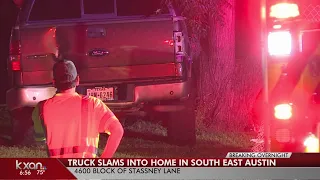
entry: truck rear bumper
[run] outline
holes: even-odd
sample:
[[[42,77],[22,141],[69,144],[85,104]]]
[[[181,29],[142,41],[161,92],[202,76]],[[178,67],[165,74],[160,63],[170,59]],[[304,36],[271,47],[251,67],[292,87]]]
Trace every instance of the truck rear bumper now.
[[[141,86],[136,86],[134,89],[134,101],[118,102],[111,102],[105,103],[111,108],[128,108],[136,106],[136,105],[144,102],[161,101],[180,99],[188,96],[189,91],[188,82],[176,82],[178,83],[162,84],[147,85]],[[21,88],[15,88],[8,90],[6,96],[8,109],[11,110],[17,109],[23,107],[35,107],[37,103],[41,101],[52,97],[55,93],[56,89],[52,87],[23,87]]]
[[[25,87],[21,88],[13,88],[7,91],[6,96],[6,102],[8,110],[12,110],[17,109],[23,107],[34,107],[38,104],[37,103],[41,101],[53,97],[56,92],[56,88],[52,87]]]

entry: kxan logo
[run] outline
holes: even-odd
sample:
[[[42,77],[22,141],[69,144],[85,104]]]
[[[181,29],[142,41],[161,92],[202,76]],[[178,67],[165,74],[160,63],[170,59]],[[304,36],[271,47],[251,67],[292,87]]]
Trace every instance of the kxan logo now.
[[[47,169],[45,165],[44,167],[43,164],[39,162],[19,162],[19,160],[16,160],[16,169],[19,170],[45,170]]]

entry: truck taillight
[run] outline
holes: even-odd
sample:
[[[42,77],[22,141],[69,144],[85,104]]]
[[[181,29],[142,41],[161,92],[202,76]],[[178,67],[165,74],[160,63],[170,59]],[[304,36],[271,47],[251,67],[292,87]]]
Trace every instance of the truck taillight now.
[[[268,36],[268,51],[269,55],[274,56],[286,56],[291,54],[292,48],[292,37],[290,32],[288,31],[279,31],[275,32],[270,32]]]
[[[299,8],[297,4],[291,3],[279,3],[272,6],[271,5],[270,12],[270,17],[281,19],[290,18],[296,17],[300,15]]]
[[[10,45],[9,58],[9,62],[11,65],[11,70],[14,71],[20,71],[21,69],[21,48],[20,41],[18,40],[11,40]]]
[[[20,57],[21,56],[10,56],[11,68],[11,70],[16,71],[20,71],[21,70]]]
[[[18,8],[21,8],[23,4],[25,1],[26,0],[13,0],[13,1]]]
[[[289,120],[292,116],[292,106],[289,104],[279,104],[274,107],[274,117],[280,120]]]
[[[175,72],[176,76],[183,76],[183,68],[181,63],[176,63],[175,66]]]

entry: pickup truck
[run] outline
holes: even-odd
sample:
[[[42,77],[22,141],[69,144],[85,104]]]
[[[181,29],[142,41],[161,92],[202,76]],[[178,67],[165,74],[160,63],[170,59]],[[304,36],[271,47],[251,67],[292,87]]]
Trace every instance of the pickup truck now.
[[[38,102],[52,97],[57,91],[52,84],[52,68],[57,56],[73,61],[77,67],[80,78],[80,84],[77,89],[78,93],[97,97],[106,103],[108,107],[121,117],[130,117],[134,116],[155,117],[163,120],[168,131],[167,135],[169,142],[178,145],[192,145],[196,143],[195,128],[195,114],[194,110],[195,94],[192,60],[188,34],[185,20],[171,3],[165,3],[161,0],[31,0],[24,0],[20,7],[20,11],[15,25],[12,29],[8,65],[8,72],[10,83],[10,89],[6,92],[7,106],[12,117],[14,137],[23,137],[26,127],[32,126],[31,115],[33,109]]]

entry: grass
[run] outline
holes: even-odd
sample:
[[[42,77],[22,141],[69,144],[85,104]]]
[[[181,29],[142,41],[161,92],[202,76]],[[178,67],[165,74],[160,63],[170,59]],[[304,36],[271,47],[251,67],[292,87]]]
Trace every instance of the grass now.
[[[125,128],[125,135],[115,155],[118,158],[145,158],[149,157],[156,158],[184,157],[189,158],[199,158],[220,157],[224,157],[226,153],[231,151],[235,152],[244,151],[249,151],[253,145],[250,141],[252,135],[241,132],[229,132],[218,129],[214,130],[213,129],[209,130],[202,129],[197,131],[197,144],[193,147],[180,147],[166,143],[166,130],[158,124],[142,121],[138,121],[132,125]],[[0,145],[0,158],[38,158],[47,157],[46,155],[45,146],[41,145],[33,147],[11,147],[3,145]],[[99,152],[101,153],[105,145],[108,136],[103,135],[100,137]],[[8,119],[6,118],[0,120],[4,124],[9,124],[2,121],[8,121]]]

